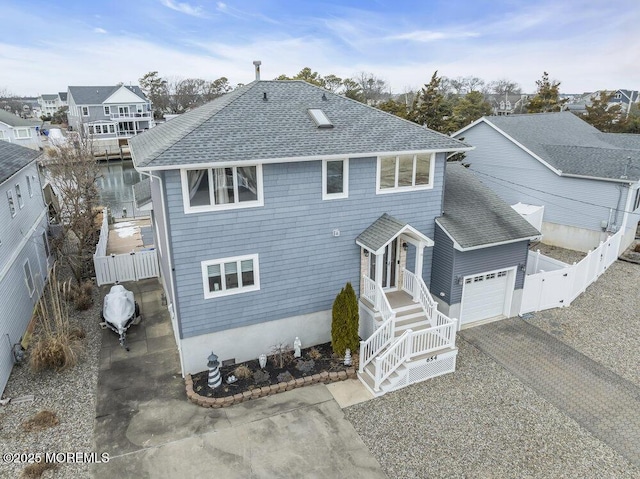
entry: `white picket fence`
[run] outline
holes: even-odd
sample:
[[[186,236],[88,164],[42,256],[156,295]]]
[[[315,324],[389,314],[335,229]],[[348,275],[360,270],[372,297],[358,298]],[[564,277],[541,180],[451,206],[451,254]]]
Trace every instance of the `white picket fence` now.
[[[145,250],[123,254],[106,255],[108,236],[108,215],[105,208],[103,215],[103,221],[101,226],[100,235],[93,258],[97,285],[118,283],[128,281],[136,281],[159,276],[159,271],[157,253],[155,249]]]
[[[520,314],[539,311],[553,308],[569,306],[591,284],[617,259],[619,246],[624,232],[619,231],[589,253],[580,262],[570,265],[542,255],[538,252],[529,252],[528,265],[523,290],[523,296]]]

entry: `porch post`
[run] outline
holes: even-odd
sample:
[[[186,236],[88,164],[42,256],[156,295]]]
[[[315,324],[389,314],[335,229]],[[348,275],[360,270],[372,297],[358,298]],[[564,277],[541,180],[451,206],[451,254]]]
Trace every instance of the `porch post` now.
[[[416,244],[415,269],[415,273],[416,277],[422,278],[423,258],[423,251],[426,245],[421,241]],[[419,301],[419,291],[418,282],[414,281],[413,301]]]
[[[381,298],[378,292],[382,289],[383,268],[387,266],[383,264],[384,252],[379,255],[376,255],[375,274],[375,281],[376,285],[380,286],[380,289],[376,288],[375,305],[376,309],[379,311],[381,306]]]

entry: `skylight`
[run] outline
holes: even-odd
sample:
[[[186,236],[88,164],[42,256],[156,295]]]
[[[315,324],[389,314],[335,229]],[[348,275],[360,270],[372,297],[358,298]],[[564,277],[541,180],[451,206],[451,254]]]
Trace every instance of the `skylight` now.
[[[318,128],[333,128],[334,126],[324,112],[320,109],[308,109],[308,112],[313,121],[315,122]]]

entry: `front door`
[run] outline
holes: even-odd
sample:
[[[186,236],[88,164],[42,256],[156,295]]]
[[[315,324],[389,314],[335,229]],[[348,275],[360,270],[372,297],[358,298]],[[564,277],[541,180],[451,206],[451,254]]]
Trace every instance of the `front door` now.
[[[369,257],[369,276],[372,280],[377,281],[376,274],[376,265],[378,261],[382,261],[382,273],[381,284],[384,290],[397,288],[396,279],[397,281],[397,269],[399,257],[397,252],[398,248],[398,241],[396,237],[391,243],[386,246],[383,254],[381,257],[371,254]]]
[[[382,285],[383,289],[392,289],[396,288],[397,267],[398,259],[397,251],[398,241],[396,237],[390,244],[386,246],[383,258],[383,266]]]

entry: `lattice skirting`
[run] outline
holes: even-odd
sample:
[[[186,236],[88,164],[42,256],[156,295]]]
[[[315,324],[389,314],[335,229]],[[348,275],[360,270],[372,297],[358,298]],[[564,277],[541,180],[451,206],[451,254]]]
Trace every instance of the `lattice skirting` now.
[[[397,381],[390,390],[395,390],[445,374],[450,373],[455,371],[457,350],[445,353],[433,358],[430,358],[405,364],[407,368],[404,373]]]

